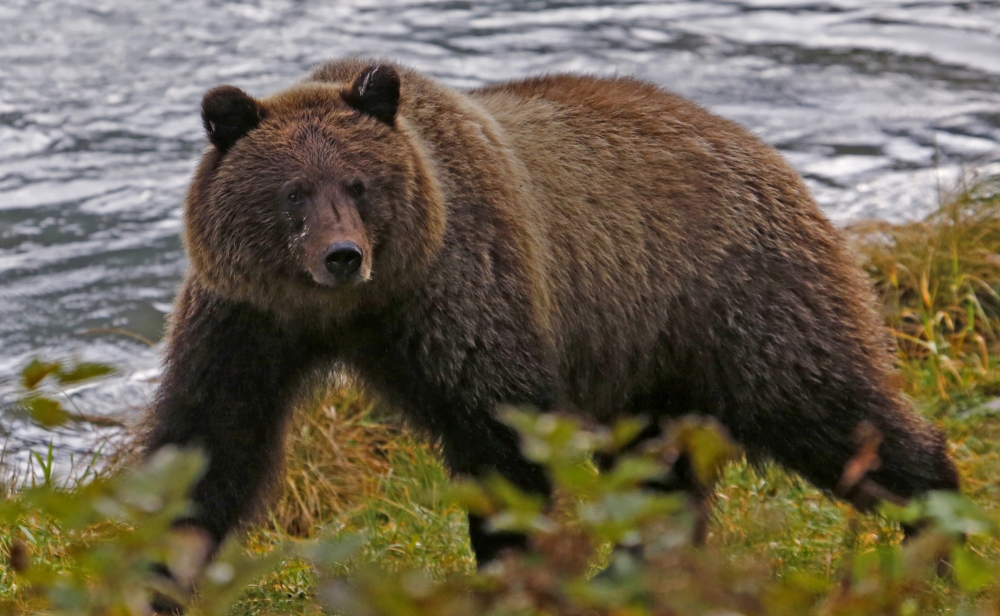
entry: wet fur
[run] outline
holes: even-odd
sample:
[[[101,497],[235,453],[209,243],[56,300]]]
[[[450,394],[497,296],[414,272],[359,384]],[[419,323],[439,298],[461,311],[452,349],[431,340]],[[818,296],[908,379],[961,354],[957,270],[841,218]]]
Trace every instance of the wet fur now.
[[[903,497],[934,489],[957,489],[958,481],[941,433],[914,414],[894,383],[891,342],[872,306],[872,292],[839,233],[821,214],[799,178],[776,152],[741,127],[638,79],[553,75],[458,92],[400,66],[401,96],[395,123],[357,113],[342,95],[371,62],[351,58],[322,66],[300,85],[261,102],[261,123],[224,153],[208,148],[186,199],[186,243],[192,264],[171,326],[165,378],[155,406],[147,450],[169,443],[201,443],[212,461],[194,496],[201,510],[191,521],[219,538],[254,509],[270,471],[278,466],[283,427],[296,393],[332,368],[345,369],[441,441],[448,464],[457,474],[499,471],[527,490],[548,492],[545,474],[519,456],[516,436],[493,417],[498,404],[529,404],[542,409],[572,408],[602,422],[637,412],[657,418],[698,412],[716,417],[750,453],[776,460],[830,491],[856,447],[853,435],[860,421],[870,421],[885,437],[875,481]],[[334,290],[304,282],[288,224],[261,194],[287,174],[364,174],[377,184],[369,205],[357,205],[373,251],[370,280]],[[522,538],[487,536],[474,518],[469,532],[481,563]]]

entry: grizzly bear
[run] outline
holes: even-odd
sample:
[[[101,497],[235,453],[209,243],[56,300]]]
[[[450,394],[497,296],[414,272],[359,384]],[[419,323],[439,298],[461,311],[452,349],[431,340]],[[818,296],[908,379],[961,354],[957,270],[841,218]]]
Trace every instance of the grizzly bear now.
[[[458,91],[396,64],[352,58],[323,65],[299,85],[259,100],[230,85],[214,88],[204,96],[202,114],[209,142],[186,197],[185,241],[191,264],[170,327],[164,378],[156,398],[146,452],[170,444],[199,444],[209,455],[208,469],[192,491],[196,512],[176,524],[219,541],[253,510],[272,470],[279,467],[284,432],[296,395],[334,371],[346,372],[439,441],[447,466],[455,474],[499,473],[524,490],[547,495],[550,483],[540,468],[521,456],[517,435],[496,417],[500,404],[572,410],[602,423],[638,413],[657,421],[691,413],[714,417],[751,455],[776,461],[830,491],[857,449],[858,425],[873,425],[883,439],[870,481],[900,498],[959,485],[942,435],[911,411],[895,380],[891,339],[873,308],[873,294],[841,235],[818,210],[802,181],[776,151],[741,127],[671,93],[634,78],[552,75]],[[470,515],[470,543],[480,564],[525,541],[519,534],[489,534],[481,519]],[[871,506],[870,497],[844,495],[858,506]]]

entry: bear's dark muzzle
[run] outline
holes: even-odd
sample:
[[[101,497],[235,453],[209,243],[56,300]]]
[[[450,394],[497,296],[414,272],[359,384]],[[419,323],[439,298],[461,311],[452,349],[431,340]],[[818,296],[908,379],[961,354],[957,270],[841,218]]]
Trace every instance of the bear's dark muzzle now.
[[[363,261],[363,251],[356,243],[348,241],[342,241],[331,244],[324,255],[324,260],[327,271],[341,282],[348,280],[360,269]]]

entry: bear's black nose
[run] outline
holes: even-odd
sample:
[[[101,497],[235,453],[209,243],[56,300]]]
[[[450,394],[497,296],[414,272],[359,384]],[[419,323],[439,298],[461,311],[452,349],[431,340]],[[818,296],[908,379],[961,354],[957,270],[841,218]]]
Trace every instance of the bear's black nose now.
[[[346,280],[356,273],[362,265],[363,253],[360,247],[349,241],[342,241],[331,244],[326,251],[324,259],[327,270],[335,277],[342,281]]]

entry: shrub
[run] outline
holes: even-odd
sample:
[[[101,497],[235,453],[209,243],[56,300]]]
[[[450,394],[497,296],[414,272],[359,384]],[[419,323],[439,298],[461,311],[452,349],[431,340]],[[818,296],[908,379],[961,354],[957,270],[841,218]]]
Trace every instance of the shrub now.
[[[933,492],[924,501],[886,512],[899,520],[928,519],[930,526],[917,541],[858,553],[835,580],[802,574],[775,581],[763,562],[732,562],[720,548],[696,548],[690,542],[695,516],[685,496],[642,491],[641,483],[670,471],[665,461],[687,452],[702,480],[711,482],[734,451],[710,423],[692,418],[667,426],[667,438],[639,452],[621,456],[609,473],[597,474],[589,461],[594,452],[612,451],[635,435],[636,422],[622,423],[614,429],[587,430],[571,419],[509,410],[506,420],[522,434],[524,453],[547,469],[556,487],[571,503],[571,516],[550,515],[539,499],[523,494],[497,476],[482,483],[460,482],[451,491],[450,499],[487,516],[493,528],[528,532],[531,549],[525,554],[508,554],[481,573],[454,575],[436,581],[420,568],[389,571],[351,555],[362,538],[344,535],[332,541],[286,541],[263,557],[249,555],[231,540],[199,577],[200,592],[190,612],[224,615],[251,581],[289,559],[305,560],[319,572],[315,596],[321,606],[336,613],[362,616],[547,614],[676,615],[716,613],[757,614],[919,614],[940,608],[934,589],[943,555],[958,590],[986,613],[996,613],[998,567],[962,542],[964,537],[997,536],[997,522],[963,496]],[[13,538],[27,519],[59,536],[67,551],[59,566],[35,560],[23,538],[9,540],[6,547],[16,582],[26,586],[17,609],[80,614],[140,614],[149,588],[185,600],[183,589],[174,588],[153,573],[153,563],[182,563],[185,549],[169,531],[170,521],[185,510],[185,490],[198,476],[203,462],[197,453],[164,450],[137,469],[66,491],[48,485],[25,490],[0,506],[0,523]],[[592,578],[591,566],[602,558],[600,548],[608,542],[618,546],[604,572]],[[631,547],[644,546],[641,558]]]

